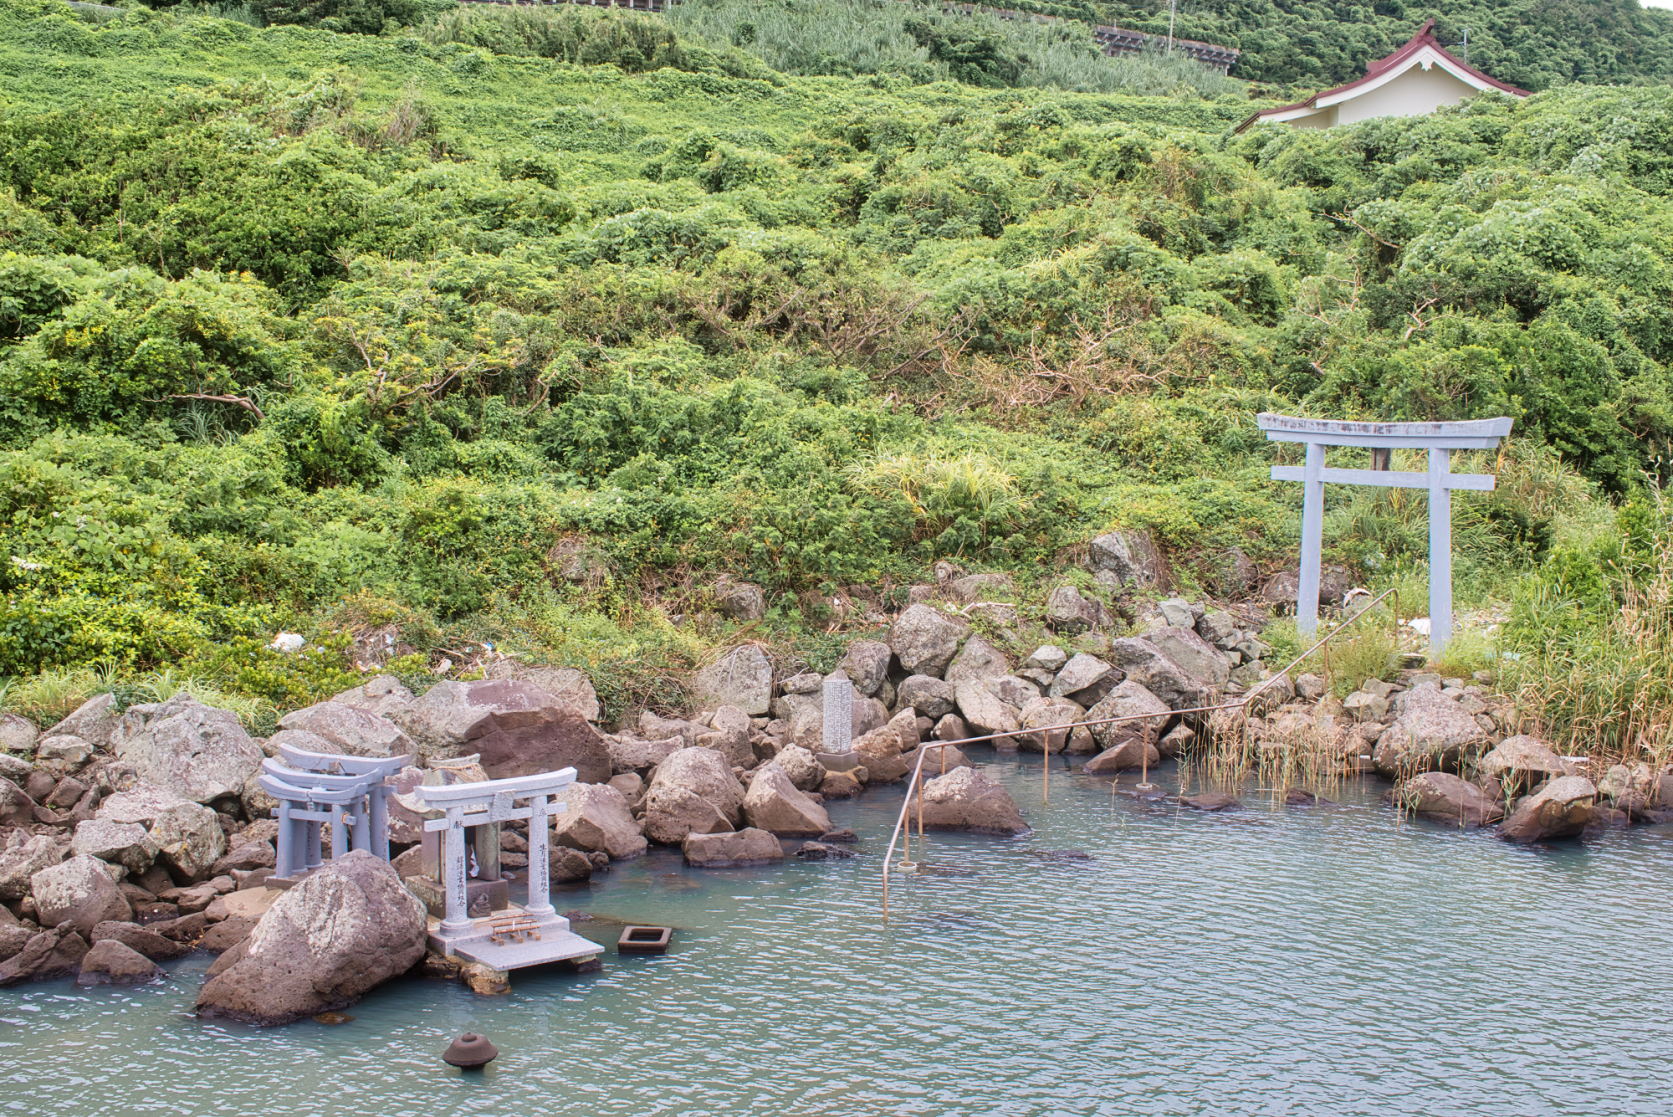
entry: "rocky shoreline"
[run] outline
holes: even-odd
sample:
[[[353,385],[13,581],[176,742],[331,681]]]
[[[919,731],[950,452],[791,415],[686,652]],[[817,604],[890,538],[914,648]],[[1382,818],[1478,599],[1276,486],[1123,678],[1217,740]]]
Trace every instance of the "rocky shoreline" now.
[[[648,711],[606,733],[591,682],[575,670],[494,663],[484,679],[442,681],[418,696],[387,675],[285,716],[272,738],[253,739],[233,715],[184,697],[124,709],[102,694],[44,731],[11,714],[0,723],[0,985],[74,974],[83,985],[159,980],[159,964],[196,949],[219,954],[198,999],[199,1012],[268,1025],[343,1008],[381,981],[408,971],[462,979],[481,992],[504,991],[506,975],[425,953],[425,912],[436,891],[420,871],[420,820],[398,798],[436,773],[430,763],[474,756],[483,779],[575,768],[578,778],[552,831],[551,880],[579,881],[657,846],[679,847],[692,867],[762,865],[784,860],[788,840],[809,860],[847,856],[852,834],[834,831],[825,803],[902,780],[929,747],[922,825],[998,835],[1025,834],[1029,823],[1010,795],[949,742],[986,737],[995,747],[1074,756],[1086,775],[1112,775],[1179,757],[1214,756],[1297,783],[1363,776],[1390,780],[1387,800],[1402,811],[1465,828],[1497,825],[1503,838],[1526,843],[1579,837],[1602,828],[1673,821],[1673,771],[1617,765],[1599,773],[1519,731],[1513,705],[1482,679],[1445,678],[1411,668],[1368,680],[1339,700],[1321,675],[1275,676],[1259,634],[1268,614],[1258,604],[1221,608],[1176,598],[1136,603],[1132,592],[1161,580],[1144,568],[1142,542],[1108,535],[1094,542],[1089,564],[1112,599],[1060,585],[1038,611],[1053,642],[1036,644],[1015,603],[988,601],[1006,587],[1003,577],[945,569],[888,623],[885,639],[853,641],[833,673],[778,674],[763,647],[742,643],[693,678],[701,709],[678,719]],[[277,829],[257,771],[283,745],[314,752],[414,758],[392,778],[391,864],[357,851],[287,890],[269,888]],[[851,683],[850,746],[826,750],[824,696],[830,681]],[[501,868],[527,868],[528,836],[510,824],[501,832]],[[746,615],[760,606],[758,589],[729,582],[721,604]],[[1230,793],[1182,796],[1180,805],[1215,811],[1237,806]],[[1109,636],[1120,625],[1112,606],[1131,615],[1131,635]]]

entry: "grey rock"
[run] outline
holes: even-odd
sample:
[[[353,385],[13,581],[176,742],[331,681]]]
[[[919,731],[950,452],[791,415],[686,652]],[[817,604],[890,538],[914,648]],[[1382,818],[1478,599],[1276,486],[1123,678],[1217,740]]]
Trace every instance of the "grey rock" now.
[[[1182,598],[1163,599],[1155,606],[1169,627],[1192,627],[1196,622],[1196,617],[1189,602]]]
[[[732,822],[712,803],[684,787],[653,787],[648,790],[645,798],[644,833],[650,840],[665,844],[681,844],[692,834],[731,832],[734,828]]]
[[[815,672],[805,672],[783,680],[779,684],[781,693],[787,695],[815,695],[821,692],[824,677]]]
[[[79,737],[97,749],[107,747],[121,717],[117,711],[114,694],[106,693],[90,698],[62,721],[45,731],[42,736],[57,735]]]
[[[95,752],[95,747],[89,742],[76,736],[53,733],[43,737],[38,741],[35,752],[35,759],[38,764],[74,769],[86,763]]]
[[[414,701],[414,695],[395,677],[388,675],[380,675],[369,680],[363,685],[346,690],[332,697],[331,702],[349,706],[385,719],[395,711]]]
[[[756,771],[742,805],[743,817],[750,827],[761,829],[780,837],[817,837],[832,830],[830,818],[825,809],[795,787],[786,772],[775,764],[768,763]]]
[[[1023,666],[1030,669],[1038,669],[1054,675],[1061,671],[1069,661],[1069,655],[1061,648],[1054,645],[1046,645],[1038,648],[1028,657]]]
[[[9,781],[22,788],[27,782],[35,770],[29,762],[19,757],[0,751],[0,777]]]
[[[1148,738],[1153,743],[1159,740],[1172,717],[1169,707],[1141,684],[1129,679],[1120,684],[1099,703],[1087,711],[1085,719],[1088,723],[1107,722],[1103,724],[1091,724],[1092,733],[1098,744],[1105,750],[1115,748],[1131,740]],[[1105,720],[1112,718],[1133,719],[1110,723]]]
[[[612,861],[629,860],[646,854],[647,843],[640,826],[633,818],[627,798],[615,786],[575,783],[564,791],[565,811],[556,815],[553,840],[563,846],[587,852],[601,851],[607,853]]]
[[[96,946],[103,941],[117,941],[152,961],[166,961],[176,959],[191,953],[192,946],[166,938],[150,929],[131,922],[111,921],[95,925],[92,931],[91,943]]]
[[[150,829],[150,838],[158,849],[158,861],[169,868],[178,878],[194,881],[205,880],[214,865],[226,852],[225,834],[214,811],[191,802],[180,802],[159,811],[153,820]]]
[[[897,692],[897,706],[910,707],[927,717],[937,719],[951,712],[956,701],[956,686],[941,679],[925,675],[913,675],[902,681]]]
[[[909,770],[908,762],[902,757],[902,743],[898,732],[892,728],[885,726],[861,736],[853,742],[854,751],[866,772],[866,782],[873,783],[889,782],[905,776]]]
[[[0,987],[14,985],[22,982],[60,977],[76,972],[88,950],[88,944],[68,921],[51,929],[41,931],[30,938],[22,950],[0,964]]]
[[[836,669],[845,673],[859,694],[873,697],[886,679],[893,653],[889,645],[880,641],[860,640],[851,644]]]
[[[686,745],[694,745],[698,736],[710,730],[708,725],[689,720],[673,718],[664,718],[648,710],[642,712],[638,721],[638,732],[643,739],[655,741],[679,737]]]
[[[1343,700],[1343,710],[1353,721],[1363,723],[1378,723],[1386,721],[1389,705],[1387,700],[1362,691],[1355,691]]]
[[[771,762],[781,768],[797,789],[805,792],[818,790],[828,772],[811,751],[796,745],[790,745],[778,753]]]
[[[686,742],[680,737],[655,741],[644,740],[624,734],[605,738],[611,759],[612,771],[619,774],[632,772],[644,775],[678,749],[686,747]]]
[[[1469,828],[1477,827],[1498,821],[1503,814],[1501,805],[1476,785],[1450,773],[1432,771],[1422,773],[1402,783],[1395,793],[1396,803],[1423,817],[1436,821]]]
[[[61,863],[67,851],[49,836],[29,833],[19,829],[12,829],[0,834],[0,900],[18,900],[30,894],[32,877],[38,872]]]
[[[696,746],[717,750],[725,758],[730,767],[754,767],[755,758],[750,739],[751,729],[749,716],[736,707],[723,705],[715,713],[711,719],[713,729],[707,733],[699,734],[696,740]]]
[[[1195,630],[1207,643],[1223,651],[1232,649],[1238,643],[1240,632],[1236,618],[1228,612],[1222,611],[1206,612],[1202,618],[1195,622]]]
[[[750,717],[767,715],[771,706],[773,673],[771,664],[763,650],[755,644],[746,644],[733,649],[715,663],[699,671],[693,678],[693,690],[699,701],[709,705],[729,705],[737,707]]]
[[[1049,697],[1056,698],[1068,697],[1091,688],[1110,677],[1114,671],[1112,665],[1094,656],[1084,653],[1077,653],[1060,668],[1050,688]]]
[[[392,868],[367,851],[357,850],[331,862],[282,894],[273,903],[246,940],[221,957],[232,962],[203,986],[195,1006],[200,1015],[226,1017],[262,1026],[288,1023],[306,1016],[347,1007],[373,987],[410,969],[425,953],[425,906],[403,886]]]
[[[603,738],[574,705],[558,699],[528,682],[511,679],[493,679],[465,682],[443,681],[391,718],[415,744],[420,759],[457,756],[472,752],[480,754],[482,767],[491,779],[509,778],[574,767],[580,782],[603,783],[612,775],[611,754]]]
[[[1118,530],[1098,536],[1091,541],[1087,565],[1094,573],[1111,573],[1118,584],[1157,589],[1165,588],[1168,582],[1165,564],[1157,547],[1148,533],[1140,530]]]
[[[1063,585],[1053,590],[1046,603],[1046,626],[1055,632],[1074,634],[1092,629],[1109,627],[1112,620],[1106,608],[1098,601],[1084,597],[1073,585]]]
[[[682,849],[688,864],[701,868],[734,868],[775,863],[784,859],[784,853],[778,838],[762,829],[747,828],[738,832],[717,834],[693,833],[682,842]]]
[[[922,790],[922,824],[925,829],[956,830],[1011,836],[1026,833],[1029,828],[1012,796],[995,781],[973,768],[958,767],[944,775],[925,781]],[[914,798],[908,805],[908,823],[917,823],[920,813],[919,802]]]
[[[76,984],[81,986],[148,983],[163,980],[168,975],[151,960],[115,939],[106,939],[93,945],[82,958]]]
[[[1066,748],[1075,723],[1082,718],[1084,711],[1080,705],[1068,698],[1050,698],[1037,696],[1021,708],[1020,721],[1024,732],[1017,738],[1020,749],[1031,751],[1062,752]]]
[[[1032,682],[1014,675],[1005,675],[987,681],[988,689],[1006,704],[1019,709],[1028,702],[1041,697],[1040,688]]]
[[[1528,843],[1580,836],[1593,817],[1593,806],[1597,793],[1595,786],[1583,777],[1570,775],[1553,779],[1539,792],[1522,800],[1501,829],[1500,836],[1512,842]]]
[[[132,917],[131,907],[119,888],[113,871],[106,863],[90,856],[80,855],[38,871],[31,877],[31,890],[43,926],[55,926],[68,921],[85,940],[97,924],[106,921],[126,921]]]
[[[968,681],[985,681],[998,678],[1009,673],[1009,661],[1005,654],[979,635],[972,635],[965,642],[963,646],[948,666],[944,676],[946,682],[956,685]]]
[[[207,706],[185,694],[163,703],[130,706],[110,736],[111,750],[134,769],[139,778],[197,804],[225,797],[238,797],[263,760],[263,754],[232,712]]]
[[[39,736],[38,730],[34,724],[18,714],[0,714],[0,752],[7,752],[28,754],[32,751]]]
[[[992,573],[978,573],[955,579],[947,583],[947,592],[962,604],[970,604],[1008,592],[1012,586],[1012,581],[1009,575]]]
[[[1162,759],[1173,759],[1185,752],[1197,735],[1194,731],[1182,723],[1175,726],[1166,733],[1157,744],[1157,750]]]
[[[1139,737],[1130,737],[1107,749],[1086,762],[1082,770],[1088,774],[1111,774],[1157,764],[1161,758],[1159,750]]]
[[[721,612],[730,619],[739,623],[749,623],[763,619],[766,611],[766,601],[764,593],[758,586],[745,582],[736,582],[729,579],[723,579],[715,585],[715,596]]]
[[[121,865],[130,874],[137,877],[145,872],[155,860],[159,851],[145,827],[137,823],[118,823],[96,818],[79,822],[75,828],[71,852],[77,856],[90,856]]]
[[[1435,682],[1425,682],[1400,695],[1396,703],[1396,718],[1378,739],[1372,754],[1374,764],[1379,772],[1391,777],[1429,770],[1456,771],[1465,760],[1471,759],[1487,745],[1486,737],[1480,726],[1452,699],[1443,696]]]
[[[1223,686],[1230,678],[1231,666],[1226,657],[1206,642],[1191,627],[1171,626],[1151,633],[1148,638],[1151,644],[1200,683],[1207,686]]]
[[[974,680],[957,684],[956,699],[960,714],[975,735],[1002,735],[1015,733],[1021,727],[1019,710],[1003,702],[986,686]]]
[[[970,630],[968,624],[961,619],[949,616],[926,604],[915,604],[903,611],[890,628],[888,642],[905,672],[941,678]]]
[[[1315,702],[1324,696],[1328,688],[1328,681],[1324,676],[1316,674],[1300,674],[1295,680],[1295,689],[1297,697],[1309,702]]]
[[[117,823],[136,823],[149,827],[160,814],[174,806],[190,802],[174,792],[150,783],[140,783],[130,790],[115,793],[102,799],[96,818]]]
[[[1259,574],[1257,566],[1241,548],[1232,547],[1222,556],[1217,565],[1216,578],[1221,593],[1229,597],[1240,597],[1249,593],[1258,584]]]
[[[713,750],[693,748],[676,751],[659,765],[651,782],[649,795],[653,795],[660,789],[681,788],[690,791],[711,803],[728,822],[735,827],[741,820],[743,790],[723,758]]]
[[[0,779],[0,826],[13,827],[25,827],[34,824],[37,804],[24,790],[9,780]]]
[[[392,720],[361,708],[332,700],[287,713],[278,723],[282,730],[298,730],[314,734],[330,743],[329,752],[353,756],[390,757],[415,754],[418,750],[413,742]],[[403,703],[395,709],[404,708],[407,703]]]
[[[1497,779],[1504,788],[1513,794],[1519,794],[1546,780],[1575,774],[1573,765],[1561,758],[1544,742],[1528,735],[1518,735],[1503,740],[1479,760],[1478,769],[1483,776]]]
[[[574,668],[548,665],[526,665],[505,659],[492,665],[487,672],[488,678],[511,678],[530,684],[561,702],[573,705],[585,721],[595,723],[599,721],[602,711],[595,688],[585,673]]]
[[[952,741],[963,740],[971,736],[970,730],[962,718],[955,714],[948,714],[937,720],[933,732],[934,739],[941,741]]]
[[[1108,657],[1114,665],[1124,670],[1128,681],[1138,684],[1172,709],[1185,709],[1204,705],[1206,696],[1202,685],[1188,672],[1149,640],[1142,638],[1120,638],[1111,641]]]
[[[795,857],[810,861],[837,860],[854,858],[858,856],[858,852],[843,846],[814,841],[805,841],[795,851]]]

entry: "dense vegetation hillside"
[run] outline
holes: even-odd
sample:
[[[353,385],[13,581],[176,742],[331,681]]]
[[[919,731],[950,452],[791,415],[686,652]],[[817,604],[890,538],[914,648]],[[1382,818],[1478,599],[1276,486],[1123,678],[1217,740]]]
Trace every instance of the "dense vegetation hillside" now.
[[[1519,435],[1498,463],[1500,492],[1459,497],[1460,598],[1502,597],[1525,571],[1528,607],[1607,618],[1629,557],[1660,521],[1644,512],[1623,553],[1613,514],[1590,491],[1637,502],[1673,431],[1667,363],[1673,359],[1673,92],[1582,88],[1329,132],[1232,132],[1246,99],[1075,93],[889,78],[785,77],[751,55],[644,16],[563,10],[538,34],[511,12],[373,37],[139,10],[95,27],[52,0],[5,0],[0,23],[0,673],[95,666],[115,675],[165,665],[280,704],[335,686],[347,665],[338,636],[322,662],[258,651],[279,626],[320,634],[398,624],[413,676],[481,640],[589,668],[613,710],[657,692],[722,634],[704,613],[712,577],[725,571],[767,586],[773,611],[752,634],[817,664],[850,584],[898,596],[940,556],[1038,581],[1075,577],[1076,548],[1115,524],[1152,530],[1185,586],[1216,586],[1233,545],[1272,570],[1290,560],[1298,494],[1266,479],[1274,453],[1252,424],[1262,408],[1403,419],[1513,414]],[[1427,537],[1421,499],[1332,491],[1331,547],[1366,579],[1420,581]],[[544,37],[553,50],[474,47]]]
[[[1435,7],[1384,0],[1366,4],[1334,0],[1204,0],[1177,6],[1176,35],[1236,46],[1243,52],[1233,75],[1252,80],[1323,88],[1361,77],[1367,61],[1385,56],[1408,39],[1426,18],[1435,18],[1440,39],[1459,43],[1468,27],[1469,62],[1501,80],[1535,91],[1572,83],[1622,83],[1637,80],[1663,81],[1673,74],[1673,10],[1641,7],[1637,0],[1522,0],[1508,3],[1461,0]],[[1169,12],[1167,0],[1114,0],[1100,9],[1121,26],[1166,34]]]

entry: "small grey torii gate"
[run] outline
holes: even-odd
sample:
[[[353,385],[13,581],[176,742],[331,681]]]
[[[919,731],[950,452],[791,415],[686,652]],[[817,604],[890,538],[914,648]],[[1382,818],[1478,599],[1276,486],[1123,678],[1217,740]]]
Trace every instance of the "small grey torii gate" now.
[[[1492,449],[1511,432],[1511,417],[1452,422],[1385,423],[1315,419],[1260,413],[1256,422],[1270,440],[1305,443],[1305,466],[1273,466],[1272,479],[1304,482],[1301,558],[1297,604],[1297,628],[1308,635],[1316,631],[1322,543],[1323,488],[1326,482],[1428,489],[1430,529],[1430,636],[1432,652],[1439,654],[1451,636],[1452,611],[1451,538],[1451,490],[1491,491],[1496,487],[1494,475],[1459,475],[1450,473],[1450,452],[1461,449]],[[1325,468],[1325,446],[1372,447],[1373,470]],[[1427,448],[1428,472],[1398,472],[1388,469],[1392,448]]]

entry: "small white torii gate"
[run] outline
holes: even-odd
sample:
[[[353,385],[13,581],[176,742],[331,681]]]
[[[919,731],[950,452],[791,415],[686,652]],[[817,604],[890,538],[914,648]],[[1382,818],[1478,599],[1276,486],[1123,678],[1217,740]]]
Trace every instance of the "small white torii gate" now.
[[[1457,422],[1382,423],[1315,419],[1260,413],[1256,422],[1270,440],[1305,443],[1305,466],[1273,466],[1272,479],[1304,482],[1300,572],[1297,603],[1297,628],[1308,635],[1316,631],[1322,543],[1323,488],[1326,482],[1428,489],[1430,529],[1430,635],[1432,652],[1439,653],[1450,638],[1452,615],[1451,536],[1451,490],[1491,491],[1496,487],[1494,475],[1458,475],[1450,473],[1450,452],[1461,449],[1492,449],[1511,432],[1511,417]],[[1325,467],[1325,446],[1372,447],[1374,468],[1370,470]],[[1429,465],[1426,473],[1390,471],[1389,462],[1392,448],[1427,448]]]

